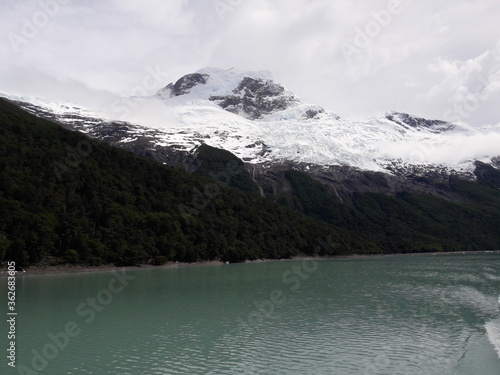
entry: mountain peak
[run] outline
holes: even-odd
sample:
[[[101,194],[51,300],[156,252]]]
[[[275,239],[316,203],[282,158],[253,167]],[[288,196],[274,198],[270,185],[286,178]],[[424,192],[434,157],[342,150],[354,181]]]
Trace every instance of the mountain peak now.
[[[274,81],[272,74],[267,71],[240,71],[232,68],[228,69],[214,68],[207,67],[199,70],[193,73],[187,74],[180,78],[174,83],[169,84],[158,92],[158,95],[165,99],[172,97],[191,94],[201,98],[207,99],[211,96],[216,95],[230,95],[233,91],[245,78],[249,78],[257,80],[270,81]]]
[[[146,153],[153,149],[162,148],[168,153],[189,152],[202,143],[228,150],[246,162],[254,164],[287,161],[320,165],[348,166],[370,171],[406,171],[424,165],[430,168],[451,168],[456,171],[472,171],[474,159],[486,162],[498,153],[493,144],[486,150],[471,147],[457,153],[458,140],[471,144],[486,140],[495,144],[488,133],[498,135],[498,127],[478,129],[438,120],[430,120],[405,113],[389,112],[382,116],[363,121],[351,121],[319,106],[305,103],[274,80],[269,72],[244,72],[233,69],[205,68],[184,76],[160,90],[155,97],[144,97],[145,107],[132,112],[133,107],[118,106],[111,116],[104,111],[102,118],[76,106],[30,102],[18,104],[28,111],[42,117],[56,120],[99,139],[110,140],[126,147],[147,149]],[[123,109],[123,117],[113,117]],[[114,120],[134,122],[128,125]]]
[[[170,93],[170,97],[184,95],[189,94],[191,89],[199,84],[206,84],[209,77],[209,74],[191,73],[193,74],[188,74],[182,77],[174,84],[171,83],[161,90],[167,92],[168,89]]]
[[[183,96],[190,99],[208,100],[215,103],[227,111],[252,120],[259,119],[266,115],[281,111],[300,103],[299,99],[292,93],[285,90],[283,86],[275,82],[270,72],[264,71],[250,71],[244,72],[233,69],[204,68],[194,73],[188,74],[180,78],[175,84],[171,83],[159,91],[157,95],[166,100],[176,97]]]
[[[431,120],[405,113],[392,111],[385,114],[384,117],[388,120],[406,128],[406,129],[411,128],[419,130],[423,128],[435,133],[440,133],[444,131],[451,130],[455,129],[455,125],[441,120]]]

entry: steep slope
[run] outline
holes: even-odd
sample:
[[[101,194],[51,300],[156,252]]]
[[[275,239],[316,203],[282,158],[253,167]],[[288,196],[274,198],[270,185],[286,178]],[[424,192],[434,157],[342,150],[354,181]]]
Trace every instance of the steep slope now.
[[[116,120],[113,116],[120,117],[118,112],[91,116],[89,111],[38,102],[20,104],[26,109],[38,115],[55,119],[93,137],[149,157],[174,165],[182,162],[183,157],[202,144],[227,150],[249,164],[258,165],[278,164],[284,161],[322,166],[346,166],[357,169],[403,175],[427,174],[434,171],[461,174],[473,179],[474,161],[489,163],[500,151],[494,148],[494,139],[500,139],[500,127],[478,128],[394,112],[364,121],[351,121],[319,106],[303,103],[300,98],[274,81],[269,72],[242,72],[232,69],[205,68],[182,77],[177,82],[169,84],[152,97],[131,98],[126,113],[142,105],[161,109],[144,117],[132,116],[138,123],[132,124]],[[474,146],[487,143],[488,147]],[[100,113],[98,108],[93,113]]]
[[[336,253],[348,253],[354,251],[381,251],[378,247],[367,240],[357,239],[348,232],[313,220],[269,202],[228,187],[227,180],[242,173],[240,164],[229,159],[225,170],[214,171],[214,177],[209,180],[181,170],[159,164],[92,140],[76,132],[66,130],[48,121],[39,119],[0,99],[0,260],[6,258],[16,261],[21,266],[43,262],[67,262],[93,264],[110,263],[128,265],[148,262],[159,263],[169,260],[190,261],[214,259],[237,261],[245,259],[289,257],[300,253],[311,254],[318,248],[317,238],[329,239],[339,246]]]
[[[441,196],[405,191],[390,195],[367,191],[353,194],[349,199],[341,199],[336,190],[296,170],[286,170],[283,175],[290,187],[284,192],[272,198],[278,202],[320,220],[352,231],[368,234],[384,247],[387,252],[453,251],[460,250],[498,249],[500,244],[500,183],[498,179],[500,171],[483,166],[478,170],[480,182],[458,180],[450,181],[446,188],[442,188],[446,193],[454,196],[455,202]]]
[[[203,146],[190,155],[195,172],[209,179],[138,157],[37,118],[0,99],[0,258],[15,259],[20,266],[48,261],[96,264],[112,262],[119,265],[149,262],[160,264],[168,260],[191,261],[209,259],[240,261],[246,259],[290,257],[297,254],[328,253],[340,254],[424,251],[462,251],[500,248],[500,190],[498,169],[476,162],[476,181],[465,181],[459,178],[450,179],[439,189],[431,186],[425,195],[420,190],[408,191],[402,186],[389,195],[380,193],[377,188],[395,183],[380,172],[356,172],[366,191],[339,190],[326,176],[312,178],[311,174],[320,173],[319,167],[304,166],[310,173],[299,172],[296,164],[281,164],[282,170],[266,169],[279,175],[280,188],[261,191],[268,200],[254,197],[259,193],[253,181],[260,172],[244,170],[242,161],[226,151]],[[355,176],[350,168],[341,167],[334,173],[344,185]],[[329,243],[329,248],[318,247],[318,238]],[[281,206],[286,206],[313,218],[307,218]]]
[[[161,113],[153,112],[137,124],[121,121],[73,105],[61,105],[40,101],[24,102],[18,97],[17,104],[35,115],[57,121],[66,127],[86,133],[91,137],[153,160],[205,176],[221,166],[220,160],[234,160],[247,170],[231,181],[231,186],[272,201],[279,201],[293,189],[286,176],[289,170],[300,171],[327,186],[346,206],[355,207],[357,194],[382,194],[394,200],[402,194],[422,194],[459,203],[466,203],[467,199],[453,188],[457,181],[483,181],[485,177],[495,181],[494,172],[499,169],[497,139],[500,143],[500,128],[493,127],[477,129],[463,124],[452,124],[438,120],[432,120],[397,112],[389,112],[382,116],[364,121],[351,121],[318,106],[303,103],[300,98],[274,81],[270,73],[207,68],[185,76],[169,84],[152,97],[130,98],[130,110],[144,104],[146,109],[152,108]],[[147,126],[153,116],[156,120]],[[296,210],[301,206],[291,204]]]
[[[364,170],[389,171],[387,167],[395,163],[401,171],[416,165],[430,169],[438,167],[465,173],[471,172],[475,158],[488,162],[495,154],[489,155],[491,151],[466,153],[455,157],[442,157],[448,147],[451,151],[461,144],[465,146],[477,137],[500,133],[500,127],[478,130],[465,125],[451,124],[444,121],[426,119],[402,113],[390,112],[383,116],[365,121],[351,121],[318,106],[303,103],[300,98],[275,82],[269,72],[243,72],[211,68],[207,68],[182,77],[174,84],[170,84],[156,95],[164,101],[167,109],[180,119],[188,134],[198,133],[209,145],[229,150],[247,162],[255,164],[285,160],[300,163],[349,166]],[[182,91],[171,91],[175,87],[185,87]]]

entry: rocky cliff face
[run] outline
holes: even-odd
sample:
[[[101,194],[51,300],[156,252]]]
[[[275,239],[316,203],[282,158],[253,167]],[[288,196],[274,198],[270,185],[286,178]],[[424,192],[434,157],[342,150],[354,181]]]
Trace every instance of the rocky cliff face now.
[[[476,160],[474,174],[478,180],[489,185],[494,188],[500,189],[500,171],[497,166],[496,168],[492,165],[487,164]],[[494,158],[496,159],[493,164],[497,164],[498,158]]]
[[[207,88],[208,95],[202,95],[200,96],[214,102],[227,111],[252,120],[259,119],[268,114],[287,109],[289,107],[299,103],[299,100],[285,91],[284,87],[276,83],[272,80],[259,77],[252,77],[243,75],[235,78],[219,77],[225,73],[218,70],[208,70],[208,73],[196,73],[188,74],[180,78],[175,84],[171,83],[157,93],[160,98],[165,99],[191,94],[193,88],[197,87],[198,91],[204,91],[200,88],[207,84],[209,80],[224,81],[225,90],[218,90],[218,87],[211,87]],[[215,92],[215,95],[211,95],[210,92]]]
[[[395,196],[402,192],[426,194],[452,201],[460,201],[464,198],[456,194],[450,189],[450,183],[457,180],[473,181],[478,178],[484,181],[495,181],[500,171],[488,164],[478,163],[474,173],[458,173],[445,168],[423,168],[399,169],[394,167],[391,173],[365,171],[347,166],[324,166],[307,163],[299,163],[291,161],[284,161],[280,163],[245,163],[244,167],[259,187],[262,196],[272,200],[293,190],[285,175],[288,170],[295,170],[305,173],[332,189],[340,200],[349,205],[354,193],[376,193]],[[156,144],[154,132],[123,143],[124,136],[130,129],[115,123],[105,125],[95,128],[92,136],[113,145],[142,156],[170,166],[179,167],[194,173],[201,166],[201,161],[197,159],[197,145],[191,151],[187,151],[180,145],[161,146]]]
[[[271,199],[290,192],[292,188],[284,173],[289,170],[295,170],[303,172],[331,188],[342,201],[349,204],[354,193],[378,193],[395,196],[402,191],[427,194],[454,201],[463,199],[449,189],[450,182],[460,179],[465,180],[478,180],[498,185],[500,161],[498,157],[492,159],[491,164],[476,162],[472,172],[457,172],[446,167],[419,165],[403,165],[396,162],[386,164],[384,172],[367,171],[351,166],[323,165],[286,160],[257,163],[253,162],[245,162],[245,168],[259,186],[262,196]],[[196,149],[209,141],[204,134],[174,128],[169,130],[148,128],[124,122],[109,122],[102,119],[85,117],[76,113],[64,116],[58,115],[28,103],[17,103],[30,112],[42,117],[59,122],[66,127],[86,133],[91,137],[161,163],[182,168],[193,173],[199,168],[201,163],[196,157]],[[267,83],[263,80],[243,80],[237,91],[250,101],[259,99],[272,98],[271,102],[284,93],[282,87]],[[169,90],[176,93],[186,92],[198,85],[203,85],[206,78],[202,75],[193,75],[177,82]],[[404,116],[406,125],[434,127],[447,126],[443,122],[412,118]],[[265,143],[258,141],[246,146],[259,150],[262,157],[272,151]],[[166,136],[172,138],[179,137],[183,140],[182,144],[164,142]],[[390,121],[401,121],[401,114],[394,114]],[[322,113],[311,110],[307,117],[313,117]],[[244,106],[245,101],[238,96],[238,105]],[[277,104],[266,108],[277,108],[282,104]],[[251,112],[248,105],[246,111]]]
[[[437,120],[431,120],[414,116],[405,113],[391,112],[385,115],[385,118],[391,121],[400,125],[404,128],[426,129],[433,133],[440,133],[445,131],[452,130],[456,128],[456,126],[445,121]]]
[[[194,74],[189,74],[182,77],[174,84],[170,83],[164,88],[158,92],[158,95],[162,97],[172,97],[184,95],[189,94],[191,89],[196,86],[200,84],[206,84],[209,75],[205,74],[193,73]]]
[[[17,102],[22,108],[38,116],[59,122],[64,126],[85,133],[91,137],[159,162],[193,171],[201,167],[195,152],[202,144],[227,150],[243,161],[247,170],[260,188],[262,195],[271,198],[290,192],[291,186],[285,175],[288,170],[302,171],[330,188],[347,204],[355,193],[379,193],[394,196],[403,191],[429,194],[449,200],[462,200],[449,189],[450,182],[457,179],[485,181],[493,185],[497,184],[500,158],[482,155],[481,161],[475,161],[475,155],[451,164],[440,164],[432,159],[450,143],[453,149],[457,137],[465,147],[477,134],[476,130],[438,120],[430,120],[404,113],[390,112],[383,116],[362,121],[350,121],[318,106],[302,103],[299,98],[274,81],[268,72],[241,72],[231,69],[207,68],[184,76],[160,90],[156,96],[141,98],[140,103],[152,99],[157,107],[173,113],[174,123],[170,123],[170,116],[163,126],[149,127],[90,116],[77,107],[55,106],[48,108],[28,102]],[[416,155],[418,160],[410,160]]]
[[[262,116],[286,109],[290,106],[299,102],[292,96],[286,95],[284,87],[269,80],[257,79],[249,77],[245,77],[233,91],[233,95],[219,96],[212,96],[208,99],[215,102],[224,109],[231,112],[253,120],[262,118]]]
[[[447,170],[437,171],[429,171],[408,176],[378,172],[364,171],[346,166],[321,166],[302,163],[285,162],[281,164],[267,165],[247,165],[247,169],[261,188],[263,196],[270,198],[290,193],[292,188],[284,173],[289,170],[297,170],[310,176],[331,188],[342,202],[350,204],[353,194],[358,193],[376,193],[394,196],[402,192],[426,194],[452,201],[462,201],[462,197],[454,193],[450,188],[450,183],[458,179],[473,181],[473,176],[469,175],[465,176],[454,173],[450,174]]]

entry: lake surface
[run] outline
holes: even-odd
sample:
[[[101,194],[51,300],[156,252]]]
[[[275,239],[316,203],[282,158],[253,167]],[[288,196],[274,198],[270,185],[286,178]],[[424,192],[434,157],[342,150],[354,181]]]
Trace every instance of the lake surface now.
[[[186,374],[405,374],[439,374],[500,375],[500,255],[493,254],[401,256],[313,261],[286,261],[161,269],[141,269],[119,273],[102,272],[89,274],[17,276],[17,369],[9,368],[3,355],[0,374],[113,374],[119,375]],[[6,312],[6,278],[1,278],[0,300]],[[0,341],[3,353],[7,350],[6,326],[2,323]]]

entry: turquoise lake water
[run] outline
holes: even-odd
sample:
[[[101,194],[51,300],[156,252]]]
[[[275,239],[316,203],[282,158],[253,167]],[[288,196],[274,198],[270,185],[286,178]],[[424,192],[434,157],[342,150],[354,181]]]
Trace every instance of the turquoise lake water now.
[[[99,375],[208,374],[419,374],[500,375],[500,254],[488,254],[395,256],[368,258],[297,261],[285,261],[160,269],[140,269],[126,272],[31,276],[17,276],[16,369],[9,367],[5,354],[1,363],[0,374],[95,374]],[[0,342],[4,355],[8,346],[6,316],[7,307],[6,278],[0,278],[0,300],[4,314]]]

